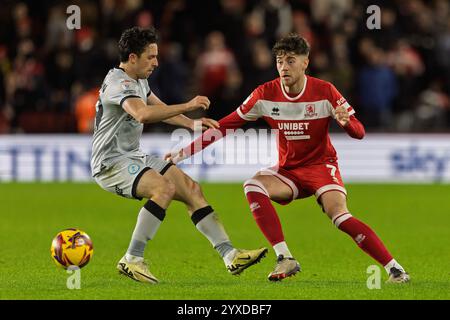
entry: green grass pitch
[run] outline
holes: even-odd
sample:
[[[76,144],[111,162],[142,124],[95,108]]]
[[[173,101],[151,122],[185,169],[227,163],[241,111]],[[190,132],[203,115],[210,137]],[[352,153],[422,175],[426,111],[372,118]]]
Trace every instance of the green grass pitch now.
[[[375,263],[354,244],[347,235],[337,230],[325,216],[312,198],[296,201],[287,206],[276,206],[284,228],[284,233],[291,250],[302,266],[301,274],[278,283],[271,283],[265,278],[275,265],[275,255],[271,249],[266,258],[236,278],[228,274],[221,259],[205,238],[195,229],[182,204],[174,202],[168,210],[166,218],[155,239],[149,243],[146,253],[152,271],[162,282],[157,285],[145,285],[118,275],[115,266],[127,248],[141,202],[129,200],[107,193],[95,184],[44,183],[38,184],[0,183],[0,241],[1,245],[0,266],[0,299],[224,299],[268,299],[272,300],[311,299],[450,299],[450,273],[448,268],[450,260],[450,218],[449,185],[372,185],[358,184],[348,185],[350,211],[374,229],[397,259],[410,273],[413,282],[405,285],[389,285],[384,283],[387,277],[382,268],[381,289],[368,290],[366,283],[368,276],[366,267]],[[233,242],[236,247],[254,248],[269,245],[259,230],[251,215],[240,184],[203,184],[204,193],[211,204],[219,214]],[[81,290],[69,290],[66,286],[68,275],[65,270],[57,268],[50,258],[50,247],[52,239],[58,231],[71,227],[81,228],[90,235],[94,244],[94,257],[81,272]]]

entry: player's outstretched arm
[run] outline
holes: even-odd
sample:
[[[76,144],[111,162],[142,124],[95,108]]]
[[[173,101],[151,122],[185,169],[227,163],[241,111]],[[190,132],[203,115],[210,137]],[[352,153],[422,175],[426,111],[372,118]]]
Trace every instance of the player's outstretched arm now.
[[[353,138],[357,139],[361,139],[365,136],[365,131],[364,127],[360,121],[353,115],[349,115],[348,110],[344,106],[340,106],[335,109],[336,120],[341,127]]]
[[[192,111],[201,108],[205,110],[209,108],[210,102],[208,98],[203,96],[197,96],[186,103],[168,106],[164,104],[148,105],[140,98],[129,98],[124,101],[122,105],[123,109],[139,122],[142,123],[152,123],[162,121],[168,119],[186,112]]]
[[[219,128],[219,124],[216,120],[208,118],[204,118],[204,117],[197,119],[192,119],[184,115],[181,114],[165,120],[162,121],[165,123],[176,126],[184,127],[192,130],[192,131],[196,130],[200,128],[202,129],[202,131],[206,130],[210,128],[215,129]]]
[[[209,128],[218,128],[219,126],[218,122],[212,119],[206,118],[196,119],[192,119],[182,114],[180,114],[164,120],[162,120],[163,122],[171,125],[183,127],[191,129],[191,130],[195,130],[197,125],[201,125],[203,131]],[[162,101],[152,92],[147,99],[147,105],[167,105]]]
[[[219,120],[219,127],[216,129],[209,129],[204,132],[200,137],[195,140],[188,146],[180,150],[173,153],[166,154],[165,159],[177,163],[185,159],[190,157],[196,153],[204,149],[213,143],[219,140],[236,129],[244,125],[247,121],[240,117],[236,111]]]

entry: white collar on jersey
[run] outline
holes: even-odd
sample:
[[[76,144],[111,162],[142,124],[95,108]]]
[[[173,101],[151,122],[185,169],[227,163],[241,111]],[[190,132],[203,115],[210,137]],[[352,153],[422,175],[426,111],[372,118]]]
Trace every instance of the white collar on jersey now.
[[[279,81],[283,94],[287,100],[288,99],[290,101],[294,101],[298,99],[302,96],[305,91],[307,83],[307,78],[305,74],[304,76],[304,85],[302,91],[295,97],[290,97],[285,91],[285,89],[282,83],[281,78],[279,78]]]

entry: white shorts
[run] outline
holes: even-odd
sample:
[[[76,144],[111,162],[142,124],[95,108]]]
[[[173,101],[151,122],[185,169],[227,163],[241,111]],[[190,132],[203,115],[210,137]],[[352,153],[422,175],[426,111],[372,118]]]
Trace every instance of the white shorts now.
[[[162,175],[166,172],[169,168],[173,164],[157,157],[145,155],[141,157],[136,157],[124,158],[115,163],[95,176],[94,180],[105,190],[127,198],[142,200],[136,194],[136,190],[139,180],[146,171],[152,169]]]

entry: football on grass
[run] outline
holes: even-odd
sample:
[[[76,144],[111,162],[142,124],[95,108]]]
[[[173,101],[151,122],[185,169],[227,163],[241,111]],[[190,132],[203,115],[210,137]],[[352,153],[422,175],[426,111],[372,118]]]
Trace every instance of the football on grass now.
[[[71,228],[72,229],[67,229],[60,232],[56,235],[52,242],[51,249],[51,254],[53,259],[57,265],[66,269],[72,266],[82,268],[89,262],[93,255],[93,245],[89,236],[82,230]]]

